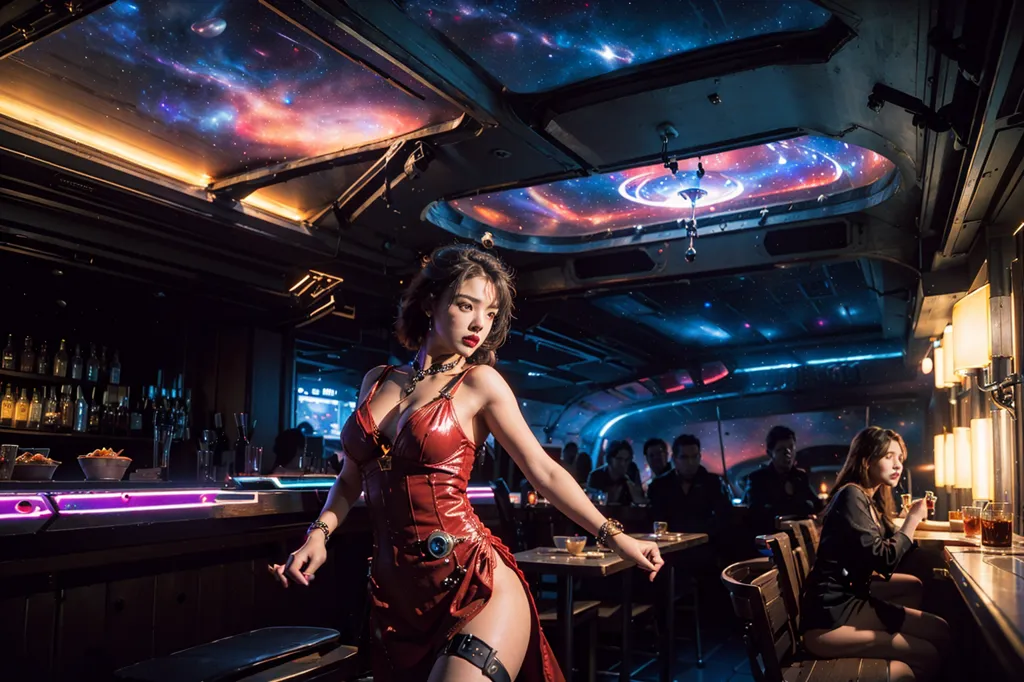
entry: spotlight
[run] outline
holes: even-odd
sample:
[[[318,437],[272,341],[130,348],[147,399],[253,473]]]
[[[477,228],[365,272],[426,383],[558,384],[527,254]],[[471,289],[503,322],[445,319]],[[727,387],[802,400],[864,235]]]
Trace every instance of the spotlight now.
[[[494,238],[492,233],[488,231],[483,234],[480,241],[482,246],[486,249],[492,249],[494,246]]]
[[[691,245],[686,249],[684,256],[685,260],[689,263],[691,263],[695,261],[697,253],[695,248]]]
[[[921,366],[921,370],[923,374],[927,375],[931,373],[933,369],[933,359],[929,356],[925,356],[922,361]]]

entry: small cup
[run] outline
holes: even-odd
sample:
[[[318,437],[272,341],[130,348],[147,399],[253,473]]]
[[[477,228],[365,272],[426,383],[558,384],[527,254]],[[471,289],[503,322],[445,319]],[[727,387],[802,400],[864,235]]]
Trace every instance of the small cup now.
[[[582,554],[586,545],[586,537],[582,536],[568,537],[565,543],[567,553],[573,556],[578,556]]]
[[[977,539],[981,537],[981,508],[973,506],[965,506],[961,508],[963,520],[964,534],[966,538]]]
[[[660,537],[664,535],[668,532],[668,523],[663,521],[655,521],[653,524],[653,535],[656,537]]]
[[[262,461],[262,456],[263,448],[258,446],[248,445],[245,448],[245,475],[259,475]]]
[[[201,484],[213,483],[216,482],[214,471],[213,462],[214,452],[210,450],[199,450],[197,453],[197,482]]]
[[[912,503],[912,494],[901,494],[902,509],[909,510]]]
[[[992,548],[1003,549],[1012,547],[1012,533],[1013,514],[1010,503],[1004,502],[990,502],[981,513],[981,535],[983,548]]]

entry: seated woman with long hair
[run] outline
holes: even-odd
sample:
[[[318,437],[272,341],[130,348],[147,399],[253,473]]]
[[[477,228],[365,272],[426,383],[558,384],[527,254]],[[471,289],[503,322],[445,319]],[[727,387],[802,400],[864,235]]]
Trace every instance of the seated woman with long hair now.
[[[913,502],[899,531],[892,522],[895,512],[892,490],[900,479],[907,453],[903,438],[892,430],[869,426],[855,436],[827,506],[816,562],[805,583],[801,603],[801,625],[807,651],[817,658],[863,657],[889,659],[890,682],[933,680],[938,673],[943,651],[950,641],[949,624],[935,615],[918,610],[922,585],[917,578],[904,574],[894,574],[903,556],[914,547],[913,534],[927,512],[924,499]]]

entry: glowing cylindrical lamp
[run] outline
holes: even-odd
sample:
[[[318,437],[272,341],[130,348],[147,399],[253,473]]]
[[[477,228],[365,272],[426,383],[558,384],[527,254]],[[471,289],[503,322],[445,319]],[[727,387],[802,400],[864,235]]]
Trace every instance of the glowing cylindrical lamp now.
[[[947,387],[945,369],[945,361],[944,357],[945,351],[944,346],[940,345],[933,348],[935,360],[934,365],[934,384],[936,388],[942,389]]]
[[[971,427],[955,427],[953,431],[955,446],[955,480],[953,484],[955,488],[972,489]]]
[[[953,346],[954,340],[953,325],[949,324],[945,328],[942,339],[943,357],[943,368],[944,379],[946,386],[951,386],[958,382],[955,373],[953,358]]]
[[[944,463],[945,453],[945,434],[938,434],[934,436],[933,460],[934,458],[934,481],[936,486],[940,488],[946,486],[944,470],[945,471]]]
[[[956,469],[955,464],[955,439],[954,434],[946,432],[944,439],[944,478],[946,486],[955,486],[955,473]]]
[[[952,313],[953,325],[958,331],[952,345],[952,351],[954,372],[963,373],[969,370],[987,367],[991,362],[991,338],[989,314],[989,285],[986,284],[963,298],[954,304]]]
[[[991,417],[972,419],[970,428],[971,436],[973,498],[978,499],[995,500],[994,489],[994,473],[993,421]]]

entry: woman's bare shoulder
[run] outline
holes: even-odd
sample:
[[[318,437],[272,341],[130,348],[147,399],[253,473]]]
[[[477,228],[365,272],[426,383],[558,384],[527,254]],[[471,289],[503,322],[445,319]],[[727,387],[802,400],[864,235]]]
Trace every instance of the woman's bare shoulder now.
[[[364,376],[361,385],[359,396],[359,402],[363,401],[373,386],[380,378],[384,372],[388,369],[389,365],[379,365],[369,370]]]
[[[471,368],[464,382],[470,390],[492,397],[512,392],[506,381],[502,376],[494,367],[487,365],[478,365]]]

